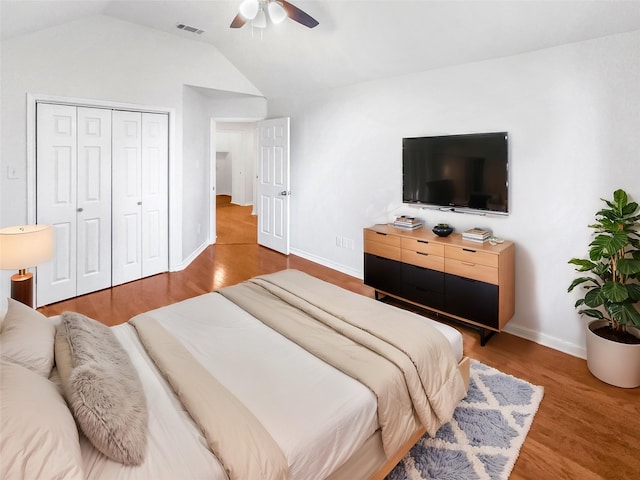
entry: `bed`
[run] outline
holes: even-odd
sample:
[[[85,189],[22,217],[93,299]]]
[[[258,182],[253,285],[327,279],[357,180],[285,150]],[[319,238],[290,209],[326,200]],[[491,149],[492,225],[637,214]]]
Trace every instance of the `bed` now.
[[[451,327],[346,290],[295,270],[284,270],[136,316],[124,325],[108,328],[78,314],[66,313],[54,322],[21,305],[11,303],[0,333],[2,349],[2,421],[0,477],[4,478],[171,479],[177,478],[240,479],[266,478],[331,480],[383,478],[427,430],[432,433],[449,418],[468,387],[468,360],[463,356],[461,334]],[[105,396],[86,407],[97,386],[103,385],[109,407],[100,412]],[[39,351],[26,353],[16,346],[27,328],[30,347]],[[79,378],[91,380],[80,396],[73,390],[83,385]],[[110,343],[127,357],[114,359]],[[131,368],[131,377],[122,378],[124,367]]]

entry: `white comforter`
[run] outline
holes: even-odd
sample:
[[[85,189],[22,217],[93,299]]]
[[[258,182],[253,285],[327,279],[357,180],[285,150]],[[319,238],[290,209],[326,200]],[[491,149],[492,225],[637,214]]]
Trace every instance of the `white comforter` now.
[[[255,414],[283,451],[290,465],[290,479],[323,479],[351,456],[377,428],[375,397],[367,388],[288,341],[218,294],[208,294],[174,305],[148,312],[183,343],[206,368]],[[109,460],[96,451],[86,439],[81,440],[87,478],[225,479],[226,475],[218,461],[208,448],[204,437],[184,409],[139,342],[133,327],[126,324],[112,329],[129,353],[142,379],[149,406],[150,443],[146,461],[138,468],[125,467]],[[449,327],[424,319],[433,324],[448,337],[457,358],[461,358],[461,338],[458,332]]]

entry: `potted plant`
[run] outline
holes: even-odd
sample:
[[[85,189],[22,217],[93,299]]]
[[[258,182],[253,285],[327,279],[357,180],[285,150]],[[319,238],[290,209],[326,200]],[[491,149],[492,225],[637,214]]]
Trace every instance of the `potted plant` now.
[[[640,219],[637,202],[629,202],[627,193],[620,189],[614,192],[613,201],[601,199],[607,206],[596,213],[596,223],[588,226],[594,229],[595,238],[589,245],[589,259],[572,258],[568,263],[576,265],[576,272],[591,274],[575,278],[568,289],[569,293],[580,285],[585,291],[584,296],[576,301],[575,306],[581,314],[595,319],[589,325],[587,332],[587,361],[589,369],[596,377],[606,382],[620,387],[633,388],[640,386],[640,312],[637,305],[640,300]]]

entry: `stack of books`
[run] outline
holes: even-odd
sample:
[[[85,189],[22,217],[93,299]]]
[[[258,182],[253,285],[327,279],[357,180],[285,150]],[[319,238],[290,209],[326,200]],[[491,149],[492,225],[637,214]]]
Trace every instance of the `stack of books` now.
[[[416,229],[422,227],[423,223],[421,219],[414,217],[403,215],[396,217],[393,223],[394,227],[409,229]]]
[[[486,229],[478,228],[472,228],[462,233],[463,239],[473,241],[480,242],[484,242],[488,240],[491,236],[491,231]]]

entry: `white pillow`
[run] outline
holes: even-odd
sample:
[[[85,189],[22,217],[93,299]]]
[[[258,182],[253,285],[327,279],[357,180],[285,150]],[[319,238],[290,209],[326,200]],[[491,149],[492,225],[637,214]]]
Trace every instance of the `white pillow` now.
[[[78,432],[77,427],[64,399],[55,384],[28,369],[16,364],[2,361],[0,365],[0,460],[0,479],[37,479],[41,480],[56,479],[74,480],[84,478]]]
[[[55,327],[52,321],[39,312],[15,300],[8,298],[8,310],[3,321],[0,333],[0,359],[19,364],[35,372],[44,377],[48,378],[52,370],[54,359],[54,349]]]

